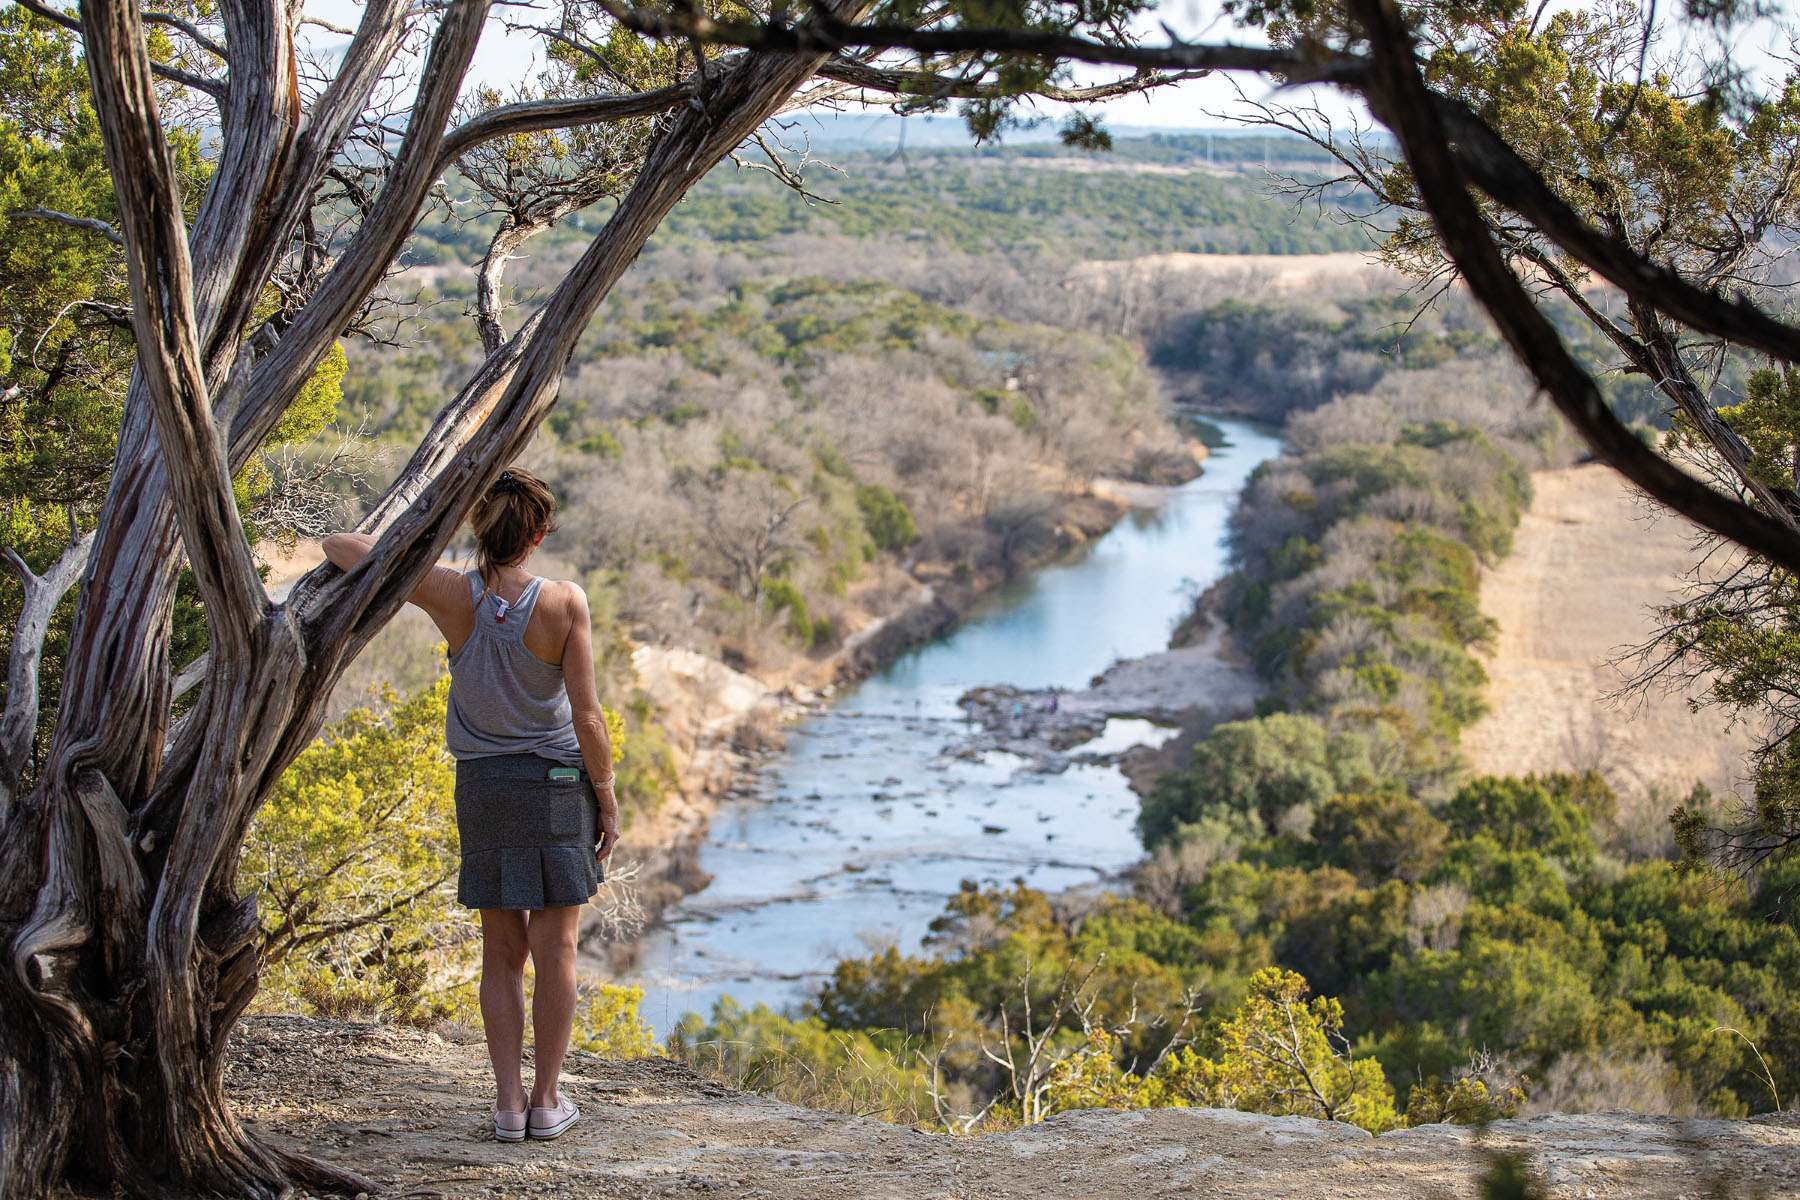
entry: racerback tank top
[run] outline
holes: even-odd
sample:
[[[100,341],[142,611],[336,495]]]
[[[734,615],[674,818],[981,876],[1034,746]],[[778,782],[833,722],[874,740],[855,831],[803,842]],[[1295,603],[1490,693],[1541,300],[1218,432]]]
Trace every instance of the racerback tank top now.
[[[578,767],[583,763],[561,666],[542,661],[525,646],[523,638],[544,580],[534,576],[515,603],[509,605],[485,587],[478,571],[467,572],[474,609],[474,631],[449,660],[451,676],[446,723],[446,745],[454,759],[467,759],[527,753]]]

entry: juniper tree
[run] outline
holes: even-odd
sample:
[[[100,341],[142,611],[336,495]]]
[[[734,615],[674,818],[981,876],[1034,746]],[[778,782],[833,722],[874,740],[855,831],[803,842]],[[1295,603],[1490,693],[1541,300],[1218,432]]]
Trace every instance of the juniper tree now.
[[[519,95],[465,94],[491,0],[370,0],[336,63],[322,67],[298,42],[305,12],[289,0],[225,0],[147,12],[121,0],[87,0],[76,13],[21,0],[32,21],[9,11],[6,63],[52,70],[66,94],[23,156],[87,174],[7,226],[35,220],[75,248],[60,282],[82,327],[62,325],[47,290],[28,316],[88,371],[96,420],[52,425],[71,372],[49,359],[7,376],[8,464],[23,462],[26,439],[63,439],[13,496],[54,518],[14,521],[37,535],[33,560],[7,559],[23,585],[0,746],[0,1197],[38,1196],[72,1183],[149,1195],[283,1196],[293,1179],[351,1191],[375,1189],[352,1174],[265,1144],[234,1121],[223,1092],[226,1043],[257,984],[259,913],[234,884],[247,825],[284,770],[318,733],[332,685],[439,558],[467,510],[548,415],[578,336],[665,215],[702,176],[782,111],[832,101],[1038,94],[1096,100],[1181,76],[1135,74],[1101,88],[1074,88],[1053,72],[1003,82],[877,65],[876,54],[784,49],[723,52],[648,44],[580,0],[506,11],[548,45],[550,67],[536,89]],[[419,214],[456,169],[503,220],[479,272],[475,317],[488,355],[441,411],[360,526],[378,541],[349,574],[322,565],[274,600],[256,571],[237,484],[258,450],[295,411],[345,335],[364,332]],[[499,269],[524,238],[597,201],[612,200],[610,215],[544,303],[510,321]],[[1129,6],[1044,7],[1043,20],[1110,36]],[[41,706],[38,675],[45,637],[79,581],[51,693]],[[831,0],[836,20],[863,16],[864,0]],[[921,29],[954,17],[933,9],[907,15]],[[54,713],[38,743],[39,707]],[[184,576],[195,600],[177,607]]]

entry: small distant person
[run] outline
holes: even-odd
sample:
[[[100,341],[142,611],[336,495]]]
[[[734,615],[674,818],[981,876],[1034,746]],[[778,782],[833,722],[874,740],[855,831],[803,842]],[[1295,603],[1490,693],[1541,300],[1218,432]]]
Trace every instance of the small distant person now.
[[[557,1089],[570,1039],[576,1002],[576,942],[581,908],[598,888],[619,835],[610,741],[596,690],[587,600],[579,584],[536,577],[525,566],[554,525],[555,498],[540,478],[513,467],[476,504],[469,519],[477,542],[477,569],[465,573],[437,565],[408,599],[428,613],[448,643],[451,675],[445,744],[456,761],[455,807],[462,852],[457,899],[480,913],[483,947],[479,996],[484,1032],[499,1089],[492,1117],[495,1138],[507,1142],[558,1137],[574,1124],[580,1113]],[[532,1003],[536,1078],[528,1095],[521,1077],[525,1010],[523,975],[528,956],[537,972]],[[349,571],[369,552],[373,538],[341,532],[324,538],[323,551],[334,565]]]

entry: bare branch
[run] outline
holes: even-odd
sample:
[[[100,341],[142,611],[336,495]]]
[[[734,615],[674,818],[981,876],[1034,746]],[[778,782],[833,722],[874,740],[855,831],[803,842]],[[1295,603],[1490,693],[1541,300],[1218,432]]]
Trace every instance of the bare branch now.
[[[637,94],[528,101],[494,107],[463,123],[445,137],[437,154],[437,174],[448,169],[455,161],[477,145],[504,136],[657,115],[672,110],[694,96],[694,85],[687,81],[657,90]]]
[[[299,24],[303,26],[309,25],[325,29],[329,32],[345,35],[353,35],[354,31],[347,27],[335,24],[313,16],[301,17]]]
[[[39,716],[39,667],[44,644],[53,614],[85,566],[95,537],[91,532],[67,547],[42,577],[33,574],[22,558],[10,547],[0,548],[5,566],[19,579],[24,593],[22,609],[13,634],[8,663],[8,689],[4,711],[0,713],[0,829],[4,829],[25,765],[30,759]]]
[[[120,246],[124,244],[121,236],[111,225],[97,219],[80,217],[40,207],[12,211],[9,216],[53,221],[99,234],[114,244]]]
[[[819,76],[864,89],[920,98],[948,99],[1000,98],[1014,93],[996,85],[931,72],[881,68],[839,56],[827,62],[818,72]],[[1208,70],[1189,70],[1166,72],[1143,70],[1136,74],[1102,84],[1081,87],[1045,86],[1029,93],[1044,99],[1062,102],[1096,102],[1210,75]]]
[[[692,8],[659,12],[633,8],[616,0],[598,0],[599,4],[626,28],[652,37],[673,37],[752,48],[806,52],[837,52],[853,47],[910,50],[933,54],[988,52],[1175,71],[1247,70],[1286,75],[1316,81],[1339,78],[1342,70],[1361,72],[1361,60],[1337,56],[1312,61],[1290,51],[1228,45],[1179,43],[1163,47],[1143,47],[1103,42],[1077,36],[1016,29],[924,29],[911,25],[848,23],[817,7],[801,22],[720,22]]]

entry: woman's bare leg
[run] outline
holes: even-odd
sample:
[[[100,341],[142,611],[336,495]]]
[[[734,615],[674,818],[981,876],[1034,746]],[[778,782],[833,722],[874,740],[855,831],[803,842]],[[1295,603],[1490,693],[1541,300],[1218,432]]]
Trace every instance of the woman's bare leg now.
[[[523,1111],[526,1107],[526,1094],[522,1079],[522,1059],[525,1011],[523,988],[523,972],[530,947],[526,912],[485,908],[480,912],[483,937],[483,952],[479,996],[484,1032],[498,1087],[498,1108],[508,1111]]]
[[[576,941],[581,910],[580,906],[546,908],[530,914],[527,933],[535,977],[532,1006],[535,1076],[530,1102],[533,1108],[554,1107],[562,1065],[570,1042],[576,998]]]

